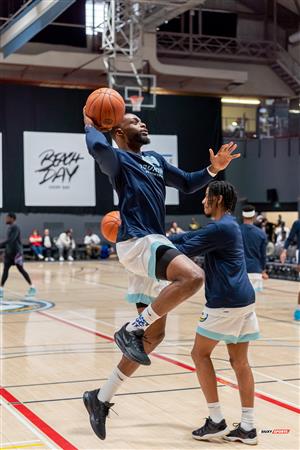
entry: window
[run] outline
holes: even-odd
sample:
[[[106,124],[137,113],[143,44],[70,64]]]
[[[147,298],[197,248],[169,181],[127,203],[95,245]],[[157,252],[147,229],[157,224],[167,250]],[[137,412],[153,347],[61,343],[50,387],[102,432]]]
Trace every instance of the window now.
[[[85,8],[86,24],[86,35],[91,35],[96,34],[103,31],[104,11],[104,1],[100,0],[86,0]],[[93,27],[93,22],[94,24],[94,30]],[[92,20],[94,16],[94,21]]]

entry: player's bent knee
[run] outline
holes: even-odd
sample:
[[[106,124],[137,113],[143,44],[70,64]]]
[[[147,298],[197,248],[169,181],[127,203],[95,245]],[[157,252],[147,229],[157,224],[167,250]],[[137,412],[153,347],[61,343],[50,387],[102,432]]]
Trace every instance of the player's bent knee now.
[[[243,359],[241,360],[234,358],[230,358],[230,363],[232,367],[235,371],[240,371],[249,368],[249,364],[248,360]]]
[[[198,268],[193,268],[186,276],[183,280],[183,283],[186,289],[187,289],[193,293],[199,290],[202,286],[204,282],[204,275],[202,269]]]
[[[194,361],[195,365],[197,363],[199,355],[199,353],[194,347],[191,352],[191,356],[193,361]]]
[[[202,362],[205,360],[210,359],[211,351],[205,351],[201,350],[198,348],[193,348],[191,352],[191,356],[195,365],[201,365],[201,361]]]

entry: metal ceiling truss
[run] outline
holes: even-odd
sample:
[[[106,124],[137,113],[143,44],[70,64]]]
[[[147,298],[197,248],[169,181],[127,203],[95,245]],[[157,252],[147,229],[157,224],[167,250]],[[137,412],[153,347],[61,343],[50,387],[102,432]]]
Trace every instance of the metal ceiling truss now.
[[[133,59],[141,48],[143,31],[143,7],[136,2],[131,1],[113,0],[105,1],[104,16],[104,27],[102,41],[102,49],[106,57],[115,58],[119,53],[129,58]]]
[[[143,36],[144,31],[148,31],[154,29],[163,22],[179,15],[186,11],[203,3],[205,0],[146,0],[105,0],[104,7],[104,27],[102,37],[102,50],[104,54],[104,59],[108,72],[113,72],[117,70],[117,62],[119,58],[127,59],[129,70],[137,75],[143,64],[142,58]]]

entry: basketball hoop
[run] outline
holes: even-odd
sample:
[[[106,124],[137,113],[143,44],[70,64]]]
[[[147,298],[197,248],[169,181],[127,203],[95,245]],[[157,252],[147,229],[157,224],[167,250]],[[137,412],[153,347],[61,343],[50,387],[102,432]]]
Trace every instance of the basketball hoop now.
[[[134,96],[130,96],[129,98],[131,102],[132,107],[132,111],[136,112],[141,111],[141,106],[144,99],[144,97],[142,96],[136,95],[132,95]]]

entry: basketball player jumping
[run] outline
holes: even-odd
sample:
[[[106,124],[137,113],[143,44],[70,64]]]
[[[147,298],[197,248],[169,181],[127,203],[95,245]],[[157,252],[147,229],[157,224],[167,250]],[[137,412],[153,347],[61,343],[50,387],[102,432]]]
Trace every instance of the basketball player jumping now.
[[[117,252],[120,261],[129,272],[128,300],[136,305],[139,315],[131,322],[125,325],[116,333],[115,338],[124,355],[120,362],[102,388],[84,393],[84,403],[89,413],[91,426],[100,439],[106,439],[105,423],[111,404],[110,402],[117,389],[133,374],[140,364],[148,365],[152,362],[147,355],[163,340],[167,313],[199,290],[203,283],[203,271],[187,257],[181,254],[165,236],[165,186],[172,186],[186,193],[192,193],[209,183],[219,171],[225,169],[232,160],[241,155],[232,153],[237,147],[232,142],[222,146],[216,155],[210,148],[211,165],[206,169],[191,173],[187,173],[167,163],[161,155],[153,151],[141,152],[142,146],[150,143],[146,126],[136,115],[127,113],[120,125],[114,128],[111,133],[119,148],[113,148],[102,133],[97,130],[92,121],[84,114],[87,148],[98,164],[102,172],[108,176],[119,197],[119,206],[122,222],[118,237]]]
[[[171,240],[181,252],[189,256],[205,255],[205,290],[206,304],[198,324],[192,355],[196,367],[198,379],[207,402],[209,415],[204,425],[191,433],[196,440],[208,440],[212,438],[222,436],[229,441],[240,441],[249,445],[257,443],[257,434],[254,422],[254,380],[247,356],[249,342],[259,338],[259,332],[257,318],[255,312],[255,293],[247,275],[242,236],[239,226],[231,214],[234,210],[237,198],[234,187],[229,183],[222,181],[214,181],[209,184],[203,202],[205,215],[213,219],[207,226],[197,231],[171,236]],[[217,390],[217,381],[210,355],[220,340],[226,342],[231,364],[237,379],[242,407],[241,422],[234,430],[230,431],[221,412]]]
[[[4,260],[4,267],[2,276],[1,280],[0,295],[0,300],[3,300],[4,292],[3,288],[7,280],[10,268],[14,265],[16,266],[18,270],[23,276],[29,285],[29,289],[27,293],[27,297],[33,297],[36,293],[36,288],[32,284],[29,274],[25,270],[23,266],[23,248],[20,235],[20,229],[15,222],[16,222],[16,215],[13,213],[8,213],[5,219],[6,223],[9,227],[6,241],[0,243],[0,247],[5,247]]]

